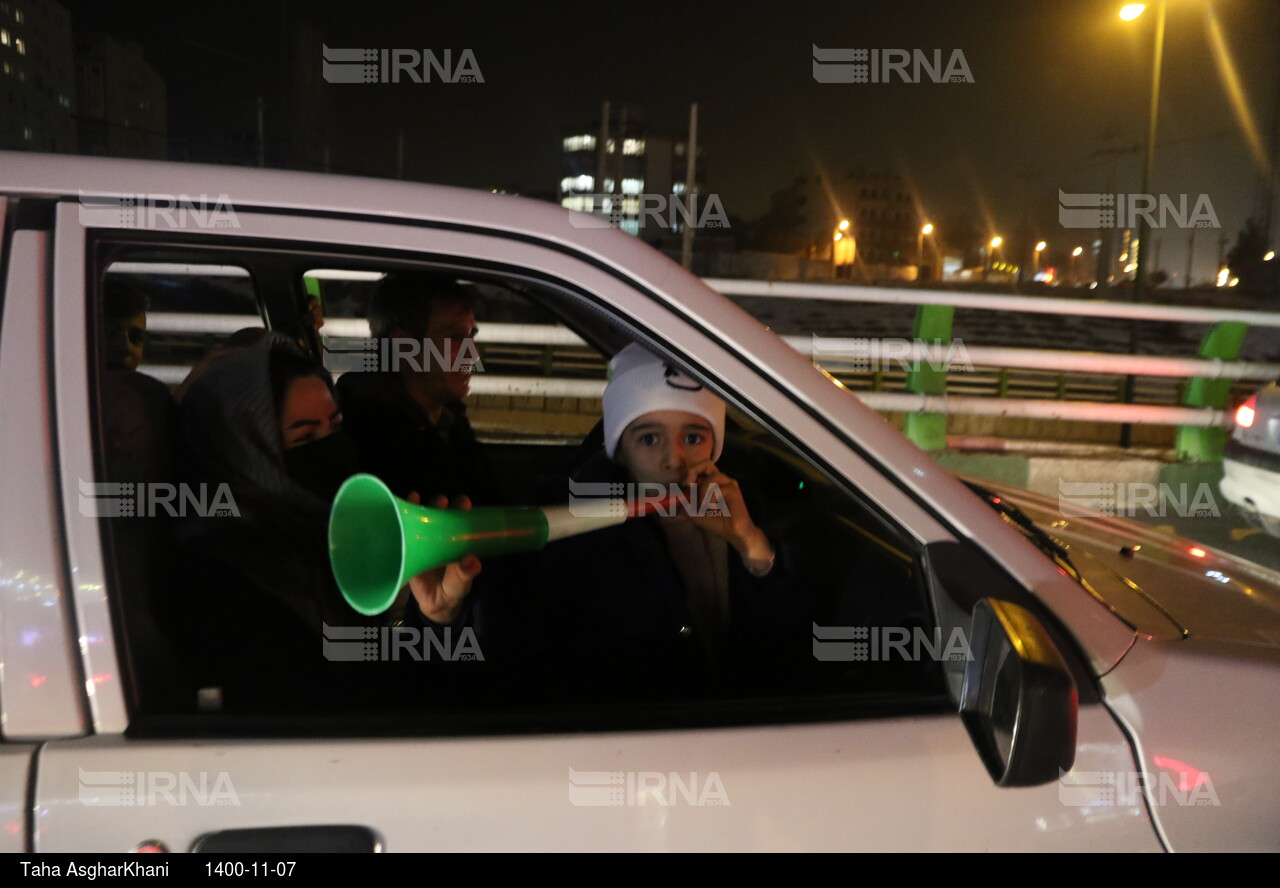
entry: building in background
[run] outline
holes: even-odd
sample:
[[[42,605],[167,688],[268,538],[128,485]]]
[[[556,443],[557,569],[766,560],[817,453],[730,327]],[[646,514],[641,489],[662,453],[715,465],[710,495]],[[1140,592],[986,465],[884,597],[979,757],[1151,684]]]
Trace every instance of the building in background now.
[[[75,66],[80,152],[92,155],[166,160],[168,156],[168,136],[165,82],[148,63],[140,46],[104,34],[77,33],[75,39]]]
[[[833,180],[818,176],[798,177],[790,186],[772,195],[770,211],[761,224],[759,237],[766,249],[814,260],[828,260],[837,276],[861,280],[915,280],[918,271],[919,233],[924,221],[903,178],[893,171],[872,171],[856,168]]]
[[[0,4],[0,149],[52,152],[75,152],[77,144],[72,98],[74,93],[72,33],[70,15],[66,9],[51,0],[3,0]]]
[[[655,244],[682,231],[687,216],[673,206],[686,196],[687,139],[656,132],[645,124],[641,110],[633,106],[612,107],[606,102],[601,115],[591,126],[569,130],[562,141],[563,160],[558,202],[569,209],[603,215],[623,230]],[[702,192],[703,167],[700,149],[695,173],[696,193]],[[607,126],[600,125],[607,115]]]

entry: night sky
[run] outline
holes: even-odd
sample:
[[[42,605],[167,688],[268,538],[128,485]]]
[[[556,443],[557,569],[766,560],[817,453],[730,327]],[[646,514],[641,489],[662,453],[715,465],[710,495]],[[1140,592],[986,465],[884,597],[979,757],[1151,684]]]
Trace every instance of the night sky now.
[[[330,147],[333,170],[394,177],[397,131],[404,130],[406,179],[553,194],[560,177],[560,141],[568,129],[590,124],[604,99],[642,106],[652,128],[682,133],[691,101],[698,101],[707,191],[716,192],[732,218],[754,219],[768,208],[769,196],[799,175],[841,174],[850,167],[895,168],[909,180],[929,218],[966,214],[990,231],[1015,235],[1023,220],[1055,250],[1082,239],[1058,225],[1058,192],[1139,191],[1152,58],[1153,14],[1121,22],[1118,0],[1010,0],[748,3],[358,2],[105,3],[64,0],[77,26],[137,41],[168,85],[170,135],[177,144],[242,117],[254,94],[287,69],[290,48],[319,70],[322,42],[334,47],[472,49],[484,84],[316,84],[318,113],[307,136]],[[1170,0],[1153,192],[1207,194],[1230,241],[1258,204],[1275,156],[1277,91],[1280,87],[1280,4],[1274,0]],[[817,83],[811,65],[813,44],[823,48],[885,48],[962,50],[974,83]],[[1185,264],[1186,232],[1162,234],[1161,265],[1180,272]],[[1213,275],[1218,231],[1197,242],[1197,279]],[[1232,103],[1223,64],[1236,70],[1243,102]],[[1215,21],[1224,52],[1214,50]]]

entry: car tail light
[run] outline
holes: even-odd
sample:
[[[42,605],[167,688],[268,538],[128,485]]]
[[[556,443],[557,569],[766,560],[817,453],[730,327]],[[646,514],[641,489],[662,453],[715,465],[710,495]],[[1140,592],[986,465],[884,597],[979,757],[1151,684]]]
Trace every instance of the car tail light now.
[[[1235,421],[1238,426],[1242,428],[1250,428],[1253,424],[1256,413],[1257,396],[1253,395],[1242,404],[1237,410],[1235,416]]]

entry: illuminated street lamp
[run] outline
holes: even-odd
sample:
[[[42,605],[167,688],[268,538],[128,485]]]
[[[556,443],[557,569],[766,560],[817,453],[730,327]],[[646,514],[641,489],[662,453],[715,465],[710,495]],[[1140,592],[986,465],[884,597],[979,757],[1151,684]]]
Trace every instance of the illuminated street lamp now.
[[[1270,261],[1274,259],[1276,254],[1274,250],[1268,252],[1263,256],[1263,261]]]
[[[988,246],[987,265],[987,273],[990,274],[994,269],[994,259],[995,251],[1003,242],[1003,238],[997,235],[991,238]]]
[[[1070,278],[1073,286],[1078,283],[1077,278],[1076,264],[1078,257],[1083,253],[1083,246],[1077,246],[1071,251],[1070,268]]]
[[[920,270],[923,266],[923,240],[925,236],[932,234],[934,227],[931,223],[926,223],[919,231],[917,243],[917,283],[920,278]]]
[[[1039,241],[1035,247],[1034,254],[1033,279],[1040,269],[1040,255],[1042,251],[1046,249],[1047,245],[1046,241]]]
[[[1166,11],[1166,0],[1156,0],[1156,15],[1153,54],[1153,61],[1147,137],[1141,191],[1144,195],[1150,193],[1150,179],[1154,156],[1164,40]],[[1133,302],[1142,301],[1147,266],[1145,245],[1147,245],[1146,216],[1140,213],[1137,220],[1136,243],[1131,249],[1134,254],[1135,273]],[[1120,18],[1127,21],[1136,20],[1145,10],[1148,4],[1128,4],[1119,11]]]
[[[843,218],[838,224],[833,234],[832,258],[833,268],[833,276],[838,276],[838,268],[842,265],[852,265],[854,261],[856,245],[854,237],[848,233],[851,224],[849,220]]]

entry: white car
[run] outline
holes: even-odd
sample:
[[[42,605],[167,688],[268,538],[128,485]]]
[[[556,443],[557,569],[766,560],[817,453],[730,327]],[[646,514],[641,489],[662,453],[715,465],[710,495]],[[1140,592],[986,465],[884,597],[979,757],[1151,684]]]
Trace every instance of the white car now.
[[[752,317],[637,239],[546,203],[444,187],[261,170],[0,153],[0,486],[0,709],[0,803],[6,812],[0,849],[35,852],[302,850],[1280,850],[1280,724],[1274,700],[1280,669],[1280,576],[1111,518],[1063,518],[1031,495],[967,487]],[[109,274],[153,274],[151,340],[144,363],[180,371],[236,328],[262,323],[319,346],[303,317],[309,276],[328,269],[330,324],[364,279],[397,269],[444,269],[572,329],[598,359],[639,340],[724,397],[781,522],[776,528],[814,594],[812,679],[758,693],[571,707],[495,703],[456,710],[415,698],[387,711],[360,710],[358,699],[278,716],[219,706],[215,689],[185,686],[152,609],[184,595],[182,567],[155,557],[128,531],[158,512],[140,480],[111,467],[104,428],[114,420],[102,393],[102,295]],[[493,460],[514,484],[563,464],[573,450],[524,436],[493,444]],[[533,424],[585,406],[510,383],[515,400],[492,410],[525,411]],[[130,498],[135,518],[104,517],[103,497]]]
[[[1220,487],[1225,497],[1241,509],[1253,521],[1273,536],[1280,536],[1280,380],[1262,388],[1237,408],[1232,436],[1226,445],[1223,462],[1224,474]]]

